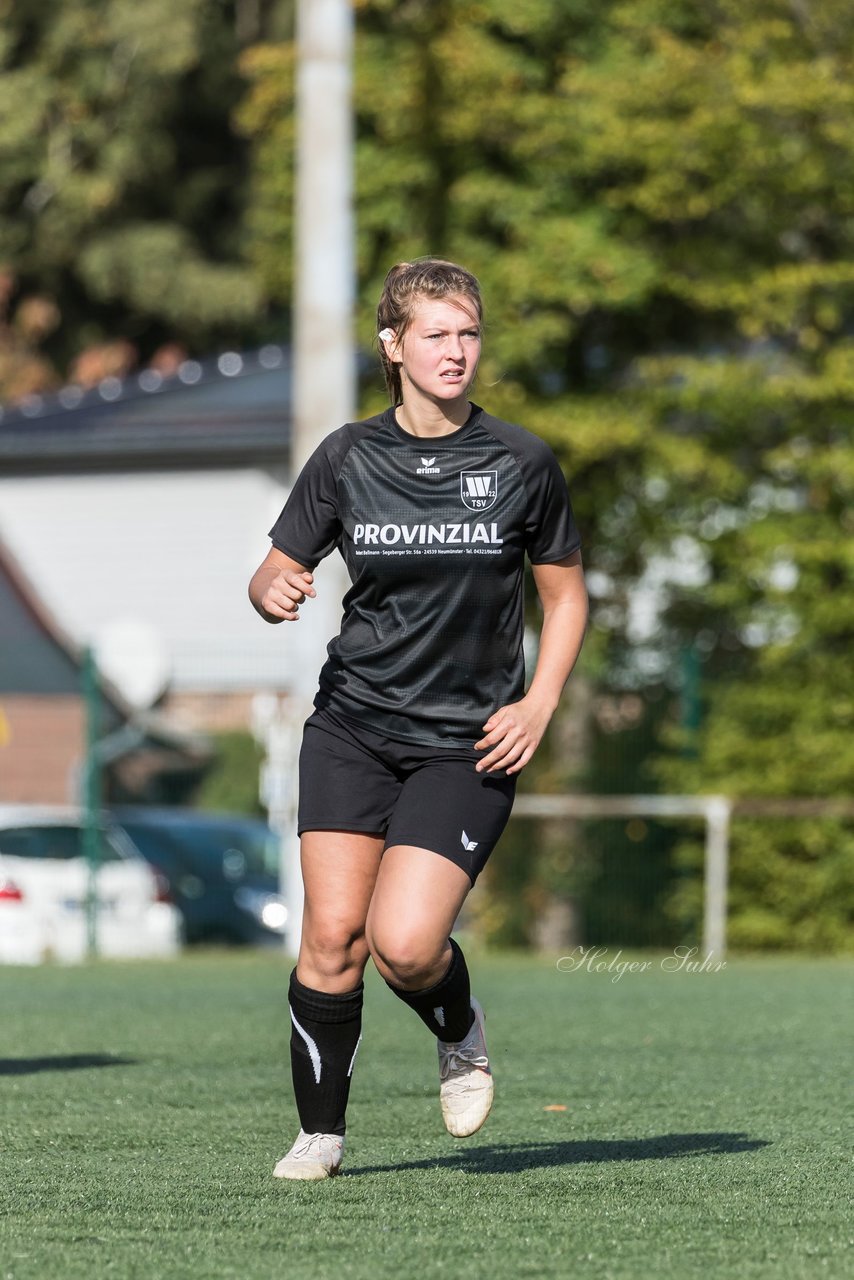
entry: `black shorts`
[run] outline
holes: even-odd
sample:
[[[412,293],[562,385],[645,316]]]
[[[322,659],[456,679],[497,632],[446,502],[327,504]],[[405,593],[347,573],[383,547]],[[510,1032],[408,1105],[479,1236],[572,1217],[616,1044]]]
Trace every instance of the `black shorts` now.
[[[499,839],[510,815],[516,788],[516,776],[500,772],[488,776],[475,771],[475,763],[486,754],[473,749],[426,746],[389,739],[383,734],[351,723],[325,709],[314,712],[305,723],[299,763],[298,834],[311,830],[346,830],[384,835],[384,848],[404,844],[431,850],[460,866],[474,883]]]

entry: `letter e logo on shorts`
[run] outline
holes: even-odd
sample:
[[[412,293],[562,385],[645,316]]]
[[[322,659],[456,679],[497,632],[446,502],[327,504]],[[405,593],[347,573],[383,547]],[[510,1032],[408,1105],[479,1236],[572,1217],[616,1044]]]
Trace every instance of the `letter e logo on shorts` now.
[[[460,475],[461,487],[461,496],[464,503],[470,510],[480,512],[487,510],[495,503],[497,496],[497,470],[489,471],[462,471]]]

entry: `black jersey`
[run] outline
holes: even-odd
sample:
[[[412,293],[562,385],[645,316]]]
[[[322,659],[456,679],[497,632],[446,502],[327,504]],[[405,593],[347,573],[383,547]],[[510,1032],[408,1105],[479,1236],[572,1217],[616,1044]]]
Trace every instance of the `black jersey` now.
[[[392,409],[365,421],[347,424],[326,437],[307,462],[270,534],[274,546],[310,570],[338,546],[353,584],[344,596],[341,633],[330,642],[315,705],[405,741],[473,747],[491,713],[524,694],[523,625],[523,555],[536,564],[560,560],[580,547],[566,483],[553,452],[539,437],[473,406],[468,422],[454,432],[429,441],[400,428]]]

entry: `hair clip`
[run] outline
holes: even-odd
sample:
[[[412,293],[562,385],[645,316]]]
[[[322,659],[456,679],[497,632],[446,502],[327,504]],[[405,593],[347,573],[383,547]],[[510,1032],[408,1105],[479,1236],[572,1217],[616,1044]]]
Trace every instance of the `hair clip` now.
[[[388,328],[384,328],[378,335],[381,340],[385,341],[389,341],[393,340],[394,336],[392,330]]]

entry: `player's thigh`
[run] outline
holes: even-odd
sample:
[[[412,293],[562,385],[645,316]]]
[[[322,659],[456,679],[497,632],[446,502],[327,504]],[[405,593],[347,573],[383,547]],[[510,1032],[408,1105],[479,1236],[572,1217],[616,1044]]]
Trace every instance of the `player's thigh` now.
[[[299,764],[299,800],[298,829],[301,839],[301,864],[305,893],[303,936],[298,972],[310,967],[315,977],[332,978],[346,973],[349,977],[368,956],[363,930],[383,848],[383,836],[400,789],[398,777],[359,740],[357,730],[327,714],[316,712],[305,724]]]
[[[386,834],[386,849],[371,903],[367,933],[374,958],[395,964],[400,972],[413,966],[419,958],[426,963],[437,963],[466,897],[504,830],[515,795],[516,778],[486,777],[476,772],[473,761],[462,757],[440,757],[417,768],[404,782]]]
[[[298,831],[301,838],[301,863],[305,888],[306,911],[311,927],[319,927],[319,922],[355,921],[363,926],[383,846],[383,835],[402,786],[395,773],[360,740],[357,729],[325,712],[316,711],[305,723],[299,761]]]
[[[300,838],[300,857],[305,896],[303,931],[318,935],[322,932],[335,930],[363,932],[383,853],[384,835],[340,830],[308,830]]]
[[[463,871],[472,887],[496,847],[509,819],[515,796],[517,778],[503,774],[486,775],[476,772],[475,761],[466,756],[444,754],[424,763],[406,778],[394,808],[386,834],[386,846],[410,845],[430,850]]]
[[[305,723],[299,761],[298,831],[300,835],[307,831],[336,831],[374,835],[385,832],[401,788],[401,783],[393,770],[360,740],[358,729],[322,711],[316,711]]]
[[[366,919],[382,855],[384,836],[359,832],[311,830],[301,835],[301,864],[305,893],[300,949],[297,964],[297,976],[306,986],[331,992],[352,990],[360,981],[369,956],[369,949],[365,933]]]
[[[385,849],[372,897],[366,927],[366,935],[372,954],[383,977],[403,979],[428,972],[440,964],[447,949],[448,939],[463,903],[471,887],[468,875],[458,866],[427,848],[396,844]],[[428,976],[423,985],[430,985]]]

